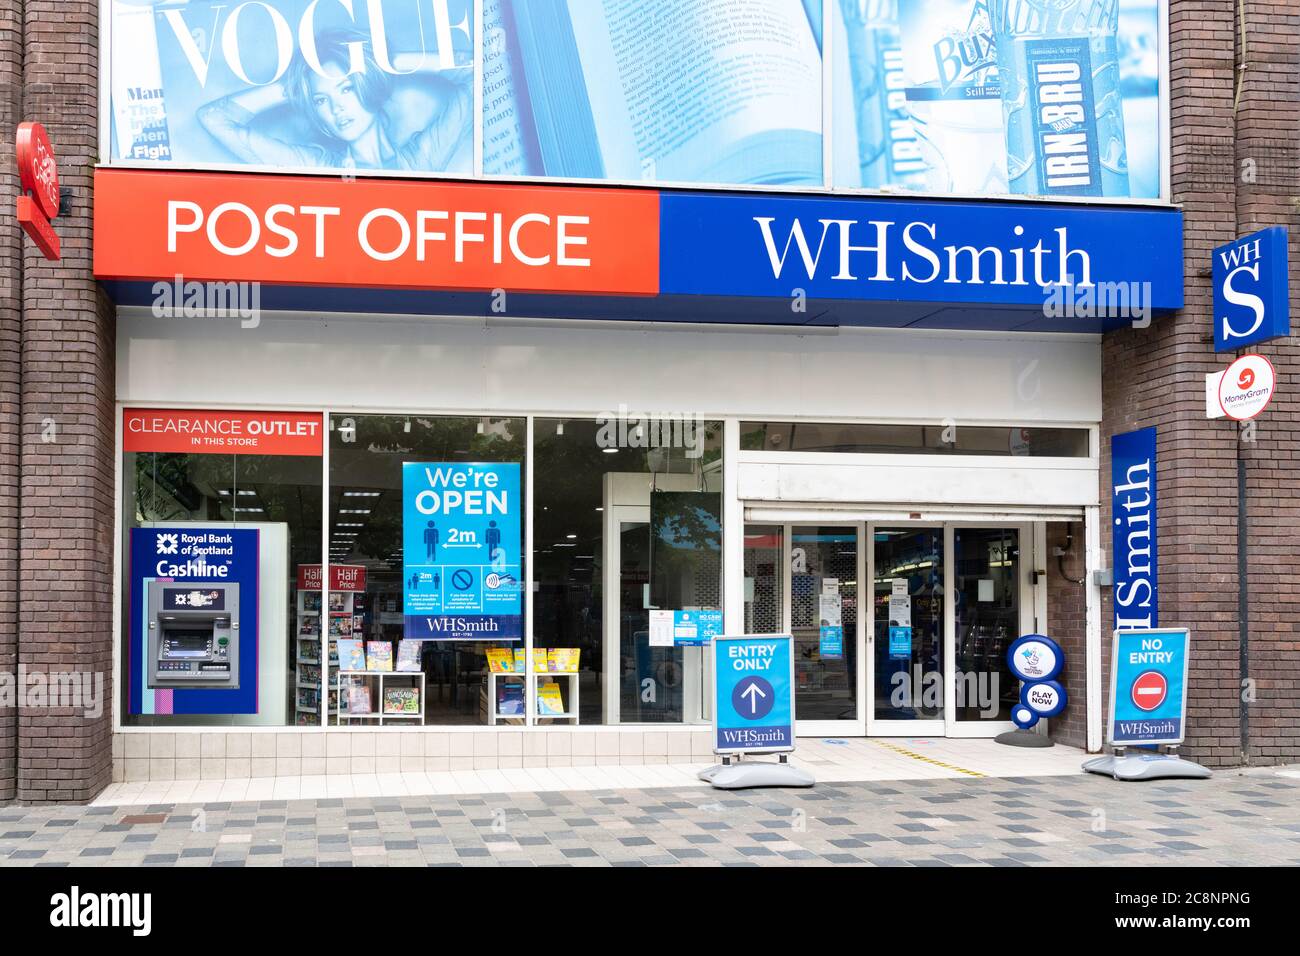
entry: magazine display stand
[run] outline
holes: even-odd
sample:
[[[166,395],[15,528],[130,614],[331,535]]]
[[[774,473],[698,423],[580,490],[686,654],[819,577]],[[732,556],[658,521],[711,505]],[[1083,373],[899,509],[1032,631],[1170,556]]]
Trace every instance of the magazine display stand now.
[[[535,721],[569,721],[575,726],[579,724],[579,671],[553,672],[538,672],[534,671],[529,673],[530,691],[527,698],[533,702]],[[568,678],[568,691],[564,713],[542,713],[543,704],[538,692],[542,680],[553,680],[557,681],[562,678]]]
[[[339,675],[339,685],[345,689],[357,681],[370,681],[372,708],[370,713],[351,713],[346,696],[341,702],[337,715],[337,725],[351,725],[354,721],[364,723],[373,722],[380,726],[390,722],[401,723],[413,722],[418,726],[423,725],[425,713],[425,674],[421,671],[402,671],[340,670]],[[407,689],[414,688],[417,693],[418,709],[414,711],[386,712],[385,703],[385,689]]]
[[[334,618],[351,617],[353,596],[350,592],[330,591],[330,605],[338,605],[345,610],[331,611],[328,617],[323,617],[320,609],[321,591],[298,589],[296,597],[297,626],[295,630],[294,651],[295,668],[294,697],[295,723],[299,725],[320,725],[321,647],[322,626],[328,629],[329,625],[321,622]],[[335,714],[338,706],[337,651],[336,636],[331,635],[328,642],[330,671],[329,700],[329,714]]]

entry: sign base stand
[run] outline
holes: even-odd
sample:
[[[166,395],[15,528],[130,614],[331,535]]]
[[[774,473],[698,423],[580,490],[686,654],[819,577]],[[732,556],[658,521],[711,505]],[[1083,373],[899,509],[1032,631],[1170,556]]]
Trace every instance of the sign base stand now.
[[[1131,781],[1178,778],[1193,779],[1208,779],[1213,773],[1207,768],[1173,754],[1155,753],[1142,753],[1128,754],[1121,752],[1114,755],[1108,755],[1091,759],[1081,764],[1084,771],[1112,776],[1116,780]]]
[[[1054,746],[1054,742],[1047,736],[1025,729],[1017,729],[1012,731],[1008,731],[998,735],[994,738],[996,743],[1009,746],[1031,748],[1046,748]]]
[[[779,762],[755,761],[746,762],[738,758],[733,763],[724,758],[724,764],[714,766],[699,772],[699,779],[709,782],[714,788],[730,790],[763,787],[810,787],[815,785],[815,778],[808,772],[787,762],[783,754]]]

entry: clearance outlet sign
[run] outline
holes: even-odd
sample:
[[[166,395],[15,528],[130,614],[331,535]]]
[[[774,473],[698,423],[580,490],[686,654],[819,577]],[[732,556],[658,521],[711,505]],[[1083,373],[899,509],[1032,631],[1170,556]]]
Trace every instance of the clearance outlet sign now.
[[[321,413],[146,409],[124,409],[123,414],[123,451],[142,452],[321,456],[323,447],[323,427]]]

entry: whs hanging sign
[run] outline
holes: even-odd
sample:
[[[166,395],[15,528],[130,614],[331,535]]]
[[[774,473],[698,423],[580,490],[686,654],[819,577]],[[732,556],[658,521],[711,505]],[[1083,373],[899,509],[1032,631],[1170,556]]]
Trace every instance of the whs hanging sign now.
[[[1214,331],[1215,351],[1229,351],[1290,335],[1287,231],[1285,227],[1275,226],[1243,237],[1215,249],[1212,269],[1214,298]]]

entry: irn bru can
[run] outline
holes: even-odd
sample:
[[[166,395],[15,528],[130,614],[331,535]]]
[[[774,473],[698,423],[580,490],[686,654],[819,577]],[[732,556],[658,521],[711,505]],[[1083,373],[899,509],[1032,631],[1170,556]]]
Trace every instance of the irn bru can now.
[[[1130,196],[1120,83],[1117,35],[1119,0],[988,0],[995,34],[1004,123],[1009,191],[1025,195],[1123,197]]]

